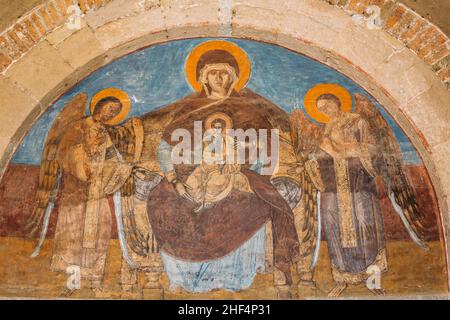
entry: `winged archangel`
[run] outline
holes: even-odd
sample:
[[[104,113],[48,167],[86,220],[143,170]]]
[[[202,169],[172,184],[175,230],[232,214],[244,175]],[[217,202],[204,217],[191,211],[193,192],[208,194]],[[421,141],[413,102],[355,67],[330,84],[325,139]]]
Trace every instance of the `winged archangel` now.
[[[406,176],[400,147],[391,128],[380,112],[368,98],[361,94],[354,94],[355,107],[352,111],[352,97],[348,91],[340,86],[332,84],[319,84],[307,93],[304,103],[306,114],[300,110],[295,110],[291,116],[291,136],[297,158],[302,165],[294,169],[301,174],[303,195],[301,232],[303,236],[300,240],[305,256],[310,256],[312,271],[317,263],[322,230],[326,236],[335,287],[328,295],[337,297],[350,285],[355,285],[367,280],[372,269],[380,273],[387,271],[386,243],[380,205],[381,194],[376,185],[376,179],[382,179],[385,189],[395,211],[400,217],[411,239],[423,249],[427,249],[422,236],[425,229],[422,222],[423,216],[416,201],[411,185]],[[374,293],[383,294],[382,289],[373,288]]]
[[[39,187],[36,196],[36,206],[27,226],[32,236],[39,232],[39,240],[32,257],[39,255],[46,236],[51,213],[58,203],[58,215],[51,266],[52,271],[66,272],[70,266],[78,266],[83,280],[89,281],[94,292],[101,293],[106,258],[111,238],[111,213],[116,214],[119,237],[125,262],[122,267],[136,264],[125,238],[142,257],[149,251],[149,232],[136,227],[136,219],[146,219],[145,210],[132,197],[134,193],[134,183],[132,173],[136,174],[135,163],[139,161],[143,143],[143,129],[140,119],[131,119],[119,126],[127,116],[130,109],[130,100],[127,94],[118,89],[110,88],[97,93],[91,101],[90,116],[86,116],[88,101],[87,94],[82,93],[73,98],[64,108],[53,124],[48,134],[42,155]],[[122,284],[127,282],[132,275],[122,272]],[[74,291],[68,289],[62,294],[69,297]],[[144,229],[150,224],[140,223]],[[157,279],[147,279],[151,282]],[[112,196],[114,201],[109,201]]]

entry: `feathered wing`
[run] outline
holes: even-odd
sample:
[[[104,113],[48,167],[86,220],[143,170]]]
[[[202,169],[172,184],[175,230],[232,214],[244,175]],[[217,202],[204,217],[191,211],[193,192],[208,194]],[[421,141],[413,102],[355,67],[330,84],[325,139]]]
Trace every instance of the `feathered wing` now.
[[[70,102],[65,105],[63,109],[54,122],[48,133],[45,143],[41,159],[40,173],[38,189],[36,195],[36,206],[26,225],[26,229],[30,236],[34,236],[41,228],[41,235],[46,232],[46,219],[48,225],[48,219],[51,212],[49,205],[52,207],[57,195],[59,178],[61,169],[56,159],[59,143],[65,130],[69,127],[71,123],[84,117],[87,105],[88,97],[86,93],[81,93],[73,98]]]
[[[290,120],[291,130],[291,137],[297,157],[300,161],[308,159],[309,155],[316,152],[322,138],[323,134],[323,128],[320,126],[314,123],[309,119],[307,117],[302,110],[298,109],[292,112]]]
[[[309,120],[302,110],[295,110],[291,115],[290,123],[291,127],[291,137],[298,162],[302,164],[304,168],[301,175],[302,188],[304,211],[304,218],[301,232],[302,236],[301,243],[301,252],[303,256],[311,255],[317,245],[317,235],[320,228],[318,209],[318,199],[319,193],[322,189],[322,185],[317,162],[310,159],[310,155],[314,154],[319,146],[323,135],[323,128]]]
[[[421,212],[410,184],[404,170],[403,158],[400,147],[394,134],[389,125],[380,112],[367,97],[361,94],[355,94],[355,112],[361,115],[368,123],[378,143],[379,151],[378,153],[381,158],[380,165],[381,175],[388,190],[388,195],[392,203],[395,210],[402,220],[409,234],[416,244],[422,247],[426,247],[423,238],[425,228],[422,223],[424,216]]]

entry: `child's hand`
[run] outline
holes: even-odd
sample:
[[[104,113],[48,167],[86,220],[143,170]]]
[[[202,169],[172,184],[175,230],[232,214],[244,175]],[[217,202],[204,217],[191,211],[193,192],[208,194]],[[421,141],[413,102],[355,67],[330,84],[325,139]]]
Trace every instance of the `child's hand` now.
[[[194,202],[193,198],[192,197],[189,193],[188,190],[192,190],[192,188],[184,183],[180,181],[177,181],[174,186],[177,193],[180,197],[184,198],[189,201]]]

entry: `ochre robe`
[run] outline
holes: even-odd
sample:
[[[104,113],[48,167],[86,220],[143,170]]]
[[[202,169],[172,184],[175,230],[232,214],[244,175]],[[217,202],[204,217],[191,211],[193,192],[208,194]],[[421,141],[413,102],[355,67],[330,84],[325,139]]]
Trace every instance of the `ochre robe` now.
[[[52,270],[66,272],[69,266],[75,265],[80,267],[82,279],[95,280],[100,281],[103,276],[107,252],[111,234],[112,205],[108,200],[108,196],[105,192],[105,188],[114,189],[111,185],[111,179],[116,180],[121,174],[125,177],[131,173],[129,165],[119,163],[114,153],[111,140],[106,129],[102,124],[94,122],[90,116],[74,123],[64,134],[58,148],[57,159],[62,170],[61,183],[57,203],[59,210],[54,242],[54,248],[51,266]],[[113,183],[119,184],[126,178],[122,178]]]

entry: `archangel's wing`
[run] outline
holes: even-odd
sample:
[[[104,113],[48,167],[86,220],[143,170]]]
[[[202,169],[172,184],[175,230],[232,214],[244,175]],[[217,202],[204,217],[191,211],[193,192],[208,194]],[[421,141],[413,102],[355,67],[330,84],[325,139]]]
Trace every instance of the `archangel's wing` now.
[[[51,128],[48,133],[41,158],[40,175],[38,189],[36,195],[36,206],[25,227],[30,236],[34,236],[40,229],[41,237],[40,242],[44,240],[47,229],[48,221],[57,195],[61,170],[56,158],[59,143],[65,131],[72,122],[79,120],[85,116],[88,98],[87,94],[81,93],[73,98],[70,102],[66,104],[61,112],[55,120]],[[32,256],[38,255],[41,243],[39,244]]]
[[[298,162],[304,169],[301,175],[304,216],[302,229],[300,233],[302,234],[301,245],[301,253],[305,256],[313,253],[314,249],[317,244],[320,228],[318,203],[321,191],[323,187],[320,176],[317,162],[310,157],[316,152],[320,144],[323,134],[324,129],[307,118],[303,111],[299,110],[295,110],[291,115],[290,123],[291,127],[291,137]]]
[[[290,118],[291,132],[291,137],[298,160],[304,159],[308,159],[309,155],[316,152],[322,138],[323,134],[323,127],[320,126],[314,123],[309,119],[307,117],[302,110],[297,109],[293,111]]]
[[[423,223],[424,216],[419,207],[417,202],[411,185],[405,173],[401,150],[393,131],[385,119],[380,112],[368,98],[362,94],[355,94],[355,112],[359,114],[368,122],[370,129],[375,136],[379,149],[379,154],[381,157],[380,173],[388,190],[388,195],[395,210],[402,220],[411,238],[420,246],[426,248],[423,238],[425,230]]]

